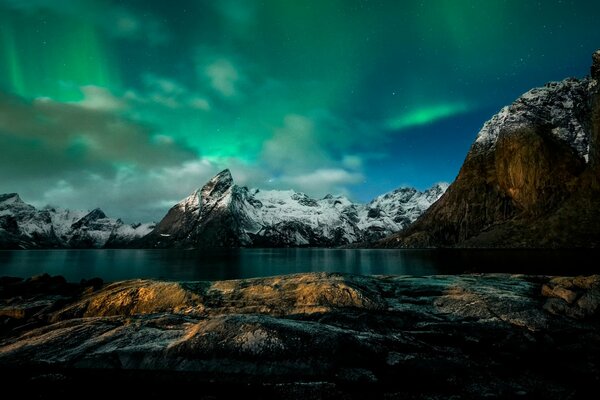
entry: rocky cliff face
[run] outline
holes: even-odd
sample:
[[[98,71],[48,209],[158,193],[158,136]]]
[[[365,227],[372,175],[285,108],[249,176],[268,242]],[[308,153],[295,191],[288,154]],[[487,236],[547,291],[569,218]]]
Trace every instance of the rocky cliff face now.
[[[378,197],[367,204],[355,204],[342,196],[327,196],[322,199],[313,199],[302,193],[287,191],[249,189],[235,185],[229,169],[221,172],[200,189],[171,208],[153,232],[136,244],[146,247],[238,247],[243,246],[266,247],[297,246],[338,246],[365,240],[377,240],[402,229],[412,222],[443,194],[448,185],[439,183],[423,193],[411,188],[402,188]]]
[[[598,140],[600,104],[598,92],[600,53],[594,53],[592,76],[581,79],[567,79],[530,90],[509,106],[505,107],[483,126],[469,152],[456,180],[442,197],[414,224],[405,231],[382,240],[378,245],[384,247],[472,246],[477,247],[595,247],[600,245],[600,207],[598,177]]]
[[[101,209],[96,209],[89,211],[74,211],[62,209],[50,208],[38,209],[22,201],[17,193],[0,195],[0,248],[18,249],[23,248],[87,248],[120,247],[150,232],[155,227],[151,224],[143,224],[128,225],[119,220],[108,218]]]
[[[542,398],[546,399],[585,398],[597,388],[600,363],[600,276],[555,278],[518,275],[389,276],[385,277],[316,273],[254,279],[213,282],[174,282],[135,280],[103,285],[99,278],[71,285],[59,277],[39,276],[28,280],[0,278],[0,374],[25,398],[81,398],[82,389],[93,388],[95,396],[113,396],[120,382],[137,397],[162,398],[173,394],[174,387],[183,392],[201,390],[200,398],[231,398],[240,389],[250,398],[382,398],[435,399],[452,397],[474,399]]]

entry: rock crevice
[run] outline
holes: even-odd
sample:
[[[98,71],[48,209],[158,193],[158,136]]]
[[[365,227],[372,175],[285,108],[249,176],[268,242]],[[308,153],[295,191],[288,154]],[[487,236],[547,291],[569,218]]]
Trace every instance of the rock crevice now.
[[[172,384],[184,385],[201,381],[208,388],[240,383],[251,393],[271,392],[274,387],[287,388],[291,397],[302,398],[301,384],[312,384],[316,395],[349,396],[358,383],[371,394],[436,397],[457,393],[466,398],[478,397],[484,392],[495,398],[511,398],[523,391],[534,397],[562,398],[597,386],[600,351],[600,277],[552,277],[515,275],[395,276],[372,277],[340,274],[314,273],[265,278],[215,282],[171,282],[136,280],[103,285],[96,280],[73,285],[47,276],[25,281],[5,278],[0,281],[0,371],[19,380],[38,380],[45,391],[49,375],[72,382],[99,368],[112,371],[114,379],[132,379],[144,387],[167,373]],[[35,391],[36,385],[25,385]]]

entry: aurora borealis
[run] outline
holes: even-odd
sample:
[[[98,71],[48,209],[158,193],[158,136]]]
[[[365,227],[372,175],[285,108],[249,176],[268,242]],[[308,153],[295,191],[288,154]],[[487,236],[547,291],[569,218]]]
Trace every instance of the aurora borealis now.
[[[100,206],[110,215],[130,221],[158,219],[173,204],[227,166],[238,183],[262,188],[295,189],[317,197],[331,192],[364,201],[404,184],[423,189],[438,181],[453,181],[480,126],[502,107],[527,90],[551,80],[588,74],[591,53],[600,46],[600,4],[589,1],[498,1],[436,0],[419,2],[338,0],[103,1],[99,0],[0,0],[0,193],[19,192],[25,201],[41,206],[48,204],[84,209]]]

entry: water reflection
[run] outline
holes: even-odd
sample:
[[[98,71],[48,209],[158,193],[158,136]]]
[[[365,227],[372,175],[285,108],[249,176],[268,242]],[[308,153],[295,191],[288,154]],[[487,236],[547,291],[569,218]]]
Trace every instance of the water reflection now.
[[[216,280],[244,278],[306,272],[342,272],[358,274],[413,275],[450,274],[468,272],[499,272],[574,275],[595,272],[594,261],[600,253],[596,250],[413,250],[333,249],[237,249],[212,251],[204,250],[57,250],[0,251],[0,276],[17,276],[26,277],[41,273],[60,274],[72,281],[99,276],[108,281],[138,278],[157,278],[171,280]]]

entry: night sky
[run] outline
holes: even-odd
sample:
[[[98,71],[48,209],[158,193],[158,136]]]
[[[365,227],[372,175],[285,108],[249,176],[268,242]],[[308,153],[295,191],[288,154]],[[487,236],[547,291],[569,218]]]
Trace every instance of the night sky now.
[[[532,87],[563,78],[588,74],[592,52],[600,46],[600,1],[470,1],[238,0],[200,1],[0,0],[0,193],[17,192],[29,203],[83,209],[102,207],[109,215],[127,220],[158,220],[173,203],[183,198],[223,168],[230,168],[237,183],[260,188],[297,189],[317,198],[328,193],[343,194],[362,202],[405,184],[424,189],[439,181],[453,181],[480,126],[502,107]]]

